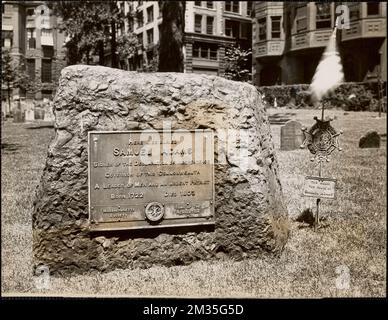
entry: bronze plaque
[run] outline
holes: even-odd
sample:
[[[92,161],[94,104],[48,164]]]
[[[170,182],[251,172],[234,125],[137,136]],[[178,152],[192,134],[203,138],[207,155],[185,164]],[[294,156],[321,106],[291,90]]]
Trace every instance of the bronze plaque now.
[[[169,131],[143,130],[145,131],[105,132],[89,132],[88,136],[89,152],[88,174],[89,182],[89,217],[91,230],[108,230],[137,229],[206,224],[214,224],[214,139],[212,130],[181,130]]]

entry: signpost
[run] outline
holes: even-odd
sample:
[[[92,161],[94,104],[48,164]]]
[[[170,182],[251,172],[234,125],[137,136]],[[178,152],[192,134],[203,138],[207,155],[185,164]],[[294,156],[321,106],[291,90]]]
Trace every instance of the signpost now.
[[[314,226],[314,230],[317,230],[319,223],[319,205],[322,198],[332,199],[335,198],[335,192],[336,180],[334,179],[322,177],[322,166],[324,161],[329,162],[329,156],[335,149],[342,150],[339,145],[338,137],[343,131],[337,132],[330,124],[331,119],[324,120],[324,106],[322,106],[322,118],[313,117],[316,122],[310,129],[303,127],[302,129],[305,139],[302,143],[301,148],[307,147],[314,156],[310,159],[313,161],[318,160],[319,168],[318,177],[305,177],[304,196],[317,197],[316,208],[316,213]]]

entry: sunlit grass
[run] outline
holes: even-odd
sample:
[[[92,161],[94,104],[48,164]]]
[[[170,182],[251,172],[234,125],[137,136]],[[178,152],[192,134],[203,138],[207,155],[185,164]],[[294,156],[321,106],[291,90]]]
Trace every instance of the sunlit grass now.
[[[324,166],[324,176],[335,177],[338,181],[338,197],[334,200],[322,200],[320,212],[326,218],[324,227],[316,232],[294,220],[301,211],[309,206],[315,210],[315,199],[301,197],[304,176],[317,174],[316,168],[309,160],[308,150],[277,152],[283,189],[291,220],[291,235],[283,253],[278,257],[264,256],[259,259],[248,259],[241,261],[224,260],[208,262],[200,261],[187,266],[165,267],[153,267],[148,269],[118,270],[101,274],[95,273],[64,278],[50,277],[50,288],[41,290],[36,287],[31,264],[32,246],[31,213],[35,190],[44,167],[48,144],[54,134],[53,129],[45,128],[33,130],[26,129],[26,125],[7,122],[2,129],[2,142],[10,147],[2,149],[2,293],[28,293],[70,295],[119,295],[142,296],[237,297],[317,297],[386,296],[386,141],[380,149],[358,149],[358,139],[369,129],[375,129],[380,133],[386,133],[386,118],[376,119],[374,113],[345,113],[339,110],[327,112],[337,117],[332,126],[345,131],[341,138],[342,152],[333,154],[331,162]],[[350,288],[341,290],[336,287],[337,268],[344,265],[350,270]],[[284,112],[295,112],[295,118],[307,126],[313,124],[313,115],[320,115],[316,110],[289,110]],[[278,131],[274,130],[273,138],[278,146]],[[279,110],[268,110],[274,113]]]

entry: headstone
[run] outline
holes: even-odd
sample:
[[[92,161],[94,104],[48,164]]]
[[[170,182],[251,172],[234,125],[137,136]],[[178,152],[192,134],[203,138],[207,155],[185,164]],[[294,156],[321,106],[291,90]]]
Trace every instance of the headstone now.
[[[22,108],[20,100],[19,99],[15,101],[15,106],[13,110],[13,122],[17,123],[24,122],[24,111],[23,113]]]
[[[35,107],[34,110],[34,116],[35,120],[44,120],[44,116],[45,112],[43,108],[41,107]]]
[[[34,121],[35,119],[35,113],[33,109],[27,109],[25,112],[25,121]]]
[[[298,122],[293,120],[291,120],[287,122],[281,127],[281,131],[280,138],[281,139],[280,148],[281,150],[288,151],[292,150],[299,149],[304,140],[303,133],[301,129],[302,127],[301,123]]]
[[[33,213],[33,239],[34,266],[46,265],[52,274],[67,274],[128,268],[189,264],[193,261],[217,259],[221,253],[235,259],[258,257],[266,252],[278,253],[282,250],[288,238],[287,215],[278,175],[279,169],[264,107],[255,87],[249,84],[231,81],[216,76],[178,73],[138,73],[97,66],[78,66],[68,66],[62,70],[54,105],[56,134],[49,146],[46,164],[36,196]],[[195,155],[211,154],[216,163],[154,163],[138,162],[143,150],[141,134],[151,132],[151,137],[146,141],[152,145],[165,147],[163,157],[183,146],[180,154]],[[193,130],[210,131],[213,137],[191,150],[187,145],[194,138],[176,138],[185,128],[187,137],[192,137]],[[158,135],[172,138],[158,140]],[[99,228],[100,223],[112,228]]]
[[[362,148],[380,148],[380,137],[377,131],[371,130],[365,134],[365,135],[360,138],[359,143],[359,147]]]
[[[44,108],[44,115],[43,120],[46,121],[54,121],[53,106],[52,102],[48,101],[45,105]]]

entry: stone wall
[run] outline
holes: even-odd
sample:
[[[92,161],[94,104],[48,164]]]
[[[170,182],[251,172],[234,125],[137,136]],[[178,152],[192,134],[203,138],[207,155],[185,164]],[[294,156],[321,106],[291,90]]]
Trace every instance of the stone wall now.
[[[193,74],[159,73],[136,73],[103,67],[81,66],[72,66],[63,69],[54,103],[56,134],[48,149],[48,157],[34,203],[33,222],[33,247],[36,265],[47,264],[52,274],[64,274],[86,272],[93,270],[104,271],[120,268],[150,267],[154,264],[169,265],[187,264],[198,259],[206,260],[228,256],[234,259],[259,256],[264,252],[280,253],[288,238],[287,215],[279,179],[278,166],[267,117],[256,88],[248,84],[229,81],[219,77]],[[231,160],[226,164],[215,164],[215,227],[205,227],[139,231],[134,230],[92,233],[88,227],[88,173],[87,135],[90,130],[101,131],[155,129],[162,129],[163,120],[171,120],[173,129],[223,128],[232,129],[250,129],[249,151],[250,155],[248,169],[244,170]]]

